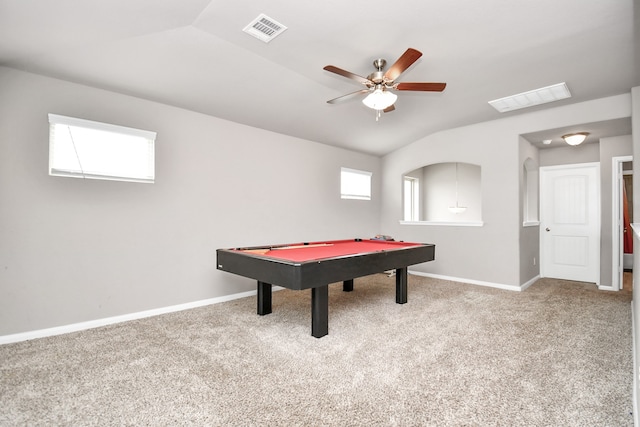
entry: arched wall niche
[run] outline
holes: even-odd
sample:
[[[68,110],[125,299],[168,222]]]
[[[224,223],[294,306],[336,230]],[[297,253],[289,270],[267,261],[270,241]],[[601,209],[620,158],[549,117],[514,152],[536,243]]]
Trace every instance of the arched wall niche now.
[[[402,179],[403,203],[403,215],[402,222],[409,223],[446,224],[450,223],[455,224],[466,223],[470,225],[482,225],[482,215],[481,166],[474,164],[459,162],[444,162],[426,165],[403,174]]]

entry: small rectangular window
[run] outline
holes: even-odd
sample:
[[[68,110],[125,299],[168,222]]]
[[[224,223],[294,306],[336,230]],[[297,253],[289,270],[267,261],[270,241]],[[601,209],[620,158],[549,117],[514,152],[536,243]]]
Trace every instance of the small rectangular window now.
[[[346,168],[342,167],[341,170],[341,199],[348,199],[371,200],[371,179],[372,173],[370,172]]]
[[[115,180],[153,183],[155,178],[154,148],[156,133],[142,130],[52,114],[49,114],[50,132],[49,175],[94,179]]]
[[[419,221],[419,180],[414,177],[404,176],[404,221]]]

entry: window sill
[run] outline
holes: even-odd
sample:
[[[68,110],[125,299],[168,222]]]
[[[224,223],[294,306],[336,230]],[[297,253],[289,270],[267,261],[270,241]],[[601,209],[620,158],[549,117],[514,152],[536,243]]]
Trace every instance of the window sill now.
[[[476,227],[482,227],[484,223],[481,221],[462,221],[458,222],[450,221],[407,221],[401,220],[398,222],[402,225],[408,225],[431,226],[453,226]]]

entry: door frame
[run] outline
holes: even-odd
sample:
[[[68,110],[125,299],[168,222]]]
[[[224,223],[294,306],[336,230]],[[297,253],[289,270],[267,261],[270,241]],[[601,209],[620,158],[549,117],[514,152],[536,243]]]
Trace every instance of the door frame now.
[[[623,271],[623,259],[622,234],[623,223],[622,210],[623,194],[622,196],[623,174],[623,163],[633,161],[633,156],[630,155],[626,156],[612,157],[612,281],[611,290],[618,291],[622,289]]]
[[[543,182],[547,172],[562,170],[568,171],[572,169],[588,167],[592,167],[596,169],[597,174],[596,183],[596,198],[591,202],[596,204],[596,211],[597,235],[598,243],[596,247],[598,254],[596,258],[596,271],[595,283],[600,289],[601,277],[601,262],[602,252],[600,248],[600,242],[602,235],[601,193],[602,191],[600,183],[601,173],[600,162],[584,162],[586,163],[567,164],[539,167],[540,177],[540,182],[539,186],[540,196],[540,230],[539,234],[540,256],[540,273],[541,277],[546,277],[546,270],[548,269],[546,257],[544,253],[544,229],[543,225],[547,219],[544,216],[544,203],[546,203],[545,195],[542,192],[546,190]]]

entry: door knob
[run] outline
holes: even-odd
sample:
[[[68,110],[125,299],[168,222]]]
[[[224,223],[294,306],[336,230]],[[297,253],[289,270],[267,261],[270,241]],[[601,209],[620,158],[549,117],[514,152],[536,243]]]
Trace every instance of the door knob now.
[[[545,230],[548,232],[550,231],[550,228],[547,227]]]

